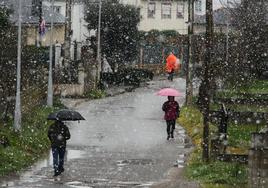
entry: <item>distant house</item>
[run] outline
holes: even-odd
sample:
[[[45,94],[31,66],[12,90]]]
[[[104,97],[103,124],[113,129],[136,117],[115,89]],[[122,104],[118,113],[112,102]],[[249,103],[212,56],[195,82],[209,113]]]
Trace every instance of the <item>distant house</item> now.
[[[226,33],[227,32],[227,28],[232,31],[235,31],[235,25],[234,18],[227,8],[221,8],[214,11],[213,12],[213,16],[214,32],[222,33]],[[206,32],[206,15],[195,15],[194,26],[194,33],[201,34]]]
[[[187,23],[186,23],[188,19],[188,5],[187,0],[175,0],[171,1],[171,0],[167,1],[157,0],[152,1],[150,0],[121,0],[120,2],[124,4],[128,4],[133,5],[139,8],[140,8],[140,12],[141,18],[140,24],[138,25],[138,29],[142,31],[159,30],[159,31],[168,30],[175,30],[181,34],[187,34]]]
[[[42,7],[40,9],[39,7],[41,0],[20,0],[22,3],[22,16],[23,40],[23,44],[30,45],[36,45],[40,44],[44,46],[48,46],[50,42],[50,34],[51,36],[50,27],[50,23],[52,12],[49,7],[41,3]],[[54,11],[54,18],[53,16],[54,24],[53,41],[56,42],[63,43],[64,39],[65,17],[59,13]],[[11,23],[17,26],[18,24],[18,12],[19,0],[0,0],[0,7],[6,7],[12,11],[10,18]],[[40,24],[43,31],[41,36],[40,31]]]
[[[72,12],[71,19],[72,37],[72,41],[75,41],[79,43],[85,43],[88,37],[89,37],[89,33],[87,28],[87,24],[84,19],[85,17],[85,2],[89,1],[93,1],[91,0],[72,0]],[[56,12],[64,16],[65,18],[66,14],[66,0],[55,0],[54,9]],[[44,0],[43,3],[44,5],[49,6],[51,5],[51,1],[49,0]]]

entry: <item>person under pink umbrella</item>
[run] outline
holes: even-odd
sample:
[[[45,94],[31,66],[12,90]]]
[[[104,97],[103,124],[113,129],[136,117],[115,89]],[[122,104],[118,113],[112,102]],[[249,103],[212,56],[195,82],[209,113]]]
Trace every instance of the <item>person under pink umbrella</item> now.
[[[174,132],[176,121],[176,120],[179,116],[180,112],[180,107],[178,102],[176,101],[175,100],[175,96],[182,96],[182,94],[176,90],[171,88],[164,88],[157,93],[157,95],[163,96],[167,96],[168,97],[168,101],[167,101],[162,105],[162,109],[165,113],[164,118],[166,120],[167,130],[166,128],[167,134],[167,140],[171,139],[169,138],[174,138]]]
[[[157,95],[162,96],[171,96],[178,97],[183,96],[183,94],[175,89],[171,88],[163,88],[165,89],[161,89],[161,90],[157,92]]]
[[[162,109],[165,113],[164,119],[166,120],[167,129],[167,140],[171,139],[169,138],[174,138],[174,132],[176,121],[176,120],[179,116],[180,112],[180,108],[178,102],[176,101],[174,96],[168,96],[168,101],[167,101],[163,104]]]

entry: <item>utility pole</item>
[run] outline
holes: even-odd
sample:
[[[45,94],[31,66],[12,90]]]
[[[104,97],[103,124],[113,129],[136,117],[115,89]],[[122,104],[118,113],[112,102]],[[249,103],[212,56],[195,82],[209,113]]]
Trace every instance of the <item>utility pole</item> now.
[[[64,52],[64,59],[65,63],[69,63],[71,55],[70,53],[71,41],[72,30],[71,29],[71,20],[72,6],[71,8],[72,4],[72,0],[66,0],[66,18],[65,31],[65,35]]]
[[[38,4],[37,3],[38,9],[39,22],[38,29],[38,35],[37,39],[38,37],[37,45],[38,47],[42,46],[42,32],[41,25],[43,20],[43,16],[42,13],[43,15],[42,6],[42,0],[40,0],[37,2]],[[37,7],[32,7],[35,8]]]
[[[200,97],[202,100],[203,110],[202,108],[203,118],[203,122],[204,126],[203,133],[203,151],[202,155],[203,161],[208,162],[209,160],[209,114],[210,108],[209,110],[210,98],[210,84],[211,78],[210,71],[211,73],[210,67],[212,59],[212,52],[213,46],[212,48],[213,40],[213,0],[206,0],[206,24],[205,49],[204,72],[204,74],[202,82],[200,87],[202,87],[200,93]]]
[[[51,24],[50,35],[50,45],[49,62],[49,73],[48,80],[47,97],[47,106],[52,107],[53,105],[53,83],[52,70],[52,66],[53,50],[53,38],[54,16],[54,0],[51,0],[51,9],[50,7],[51,12],[51,16],[50,20]]]
[[[227,25],[226,32],[226,63],[228,63],[229,57],[229,32],[230,18],[230,12],[227,12],[227,22],[226,27]],[[227,8],[231,8],[229,6],[229,0],[227,0]]]
[[[22,4],[21,0],[19,0],[19,6],[18,15],[19,13],[18,22],[18,39],[17,56],[17,64],[16,87],[16,102],[15,106],[14,123],[14,127],[15,131],[20,131],[21,129],[21,94],[20,90],[21,86],[21,36],[22,30],[21,26],[22,18]]]
[[[99,80],[100,81],[101,65],[101,48],[100,44],[101,36],[100,38],[101,34],[101,18],[102,4],[102,0],[99,0],[99,8],[98,23],[98,29],[97,33],[98,31],[97,40],[98,40],[97,45],[97,73],[96,78],[97,84]]]
[[[186,69],[186,105],[190,105],[192,104],[193,92],[192,77],[193,59],[193,50],[192,45],[193,31],[194,13],[194,0],[188,0],[188,61]]]

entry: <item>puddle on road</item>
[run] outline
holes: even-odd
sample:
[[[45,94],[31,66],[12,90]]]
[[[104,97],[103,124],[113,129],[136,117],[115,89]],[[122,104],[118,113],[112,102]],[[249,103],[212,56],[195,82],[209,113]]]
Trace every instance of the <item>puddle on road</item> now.
[[[68,182],[64,184],[70,186],[68,187],[79,188],[85,188],[102,187],[122,187],[141,187],[146,188],[151,186],[155,183],[153,182],[145,182],[147,183],[141,182],[134,182],[116,181],[105,179],[93,179],[87,182],[80,182],[78,181]]]
[[[65,184],[67,185],[74,188],[93,188],[89,186],[88,186],[81,182],[77,181],[72,181],[74,182],[69,182]]]
[[[47,179],[47,176],[43,175],[40,175],[40,173],[44,168],[48,168],[48,167],[52,169],[53,159],[51,151],[47,153],[46,158],[42,159],[38,161],[33,165],[29,168],[22,172],[20,173],[22,174],[16,177],[10,177],[6,180],[4,180],[0,183],[0,187],[16,187],[17,184],[26,183],[33,183],[37,182],[41,180]],[[69,161],[75,159],[84,158],[86,153],[86,152],[82,150],[78,150],[68,149],[67,148],[65,156],[67,161]],[[14,181],[10,181],[11,178]]]
[[[66,153],[66,157],[67,161],[69,161],[75,159],[84,158],[86,153],[85,151],[79,150],[67,150]]]
[[[117,164],[117,166],[121,166],[132,165],[150,165],[154,164],[154,161],[151,159],[128,159],[126,160],[120,160],[116,162]]]

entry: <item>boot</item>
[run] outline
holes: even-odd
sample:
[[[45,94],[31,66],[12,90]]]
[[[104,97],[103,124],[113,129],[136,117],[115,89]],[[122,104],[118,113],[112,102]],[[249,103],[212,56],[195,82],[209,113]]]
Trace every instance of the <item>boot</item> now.
[[[170,139],[170,135],[168,135],[167,138],[168,141]]]
[[[55,170],[54,173],[54,177],[56,177],[60,175],[62,173],[58,170]]]

